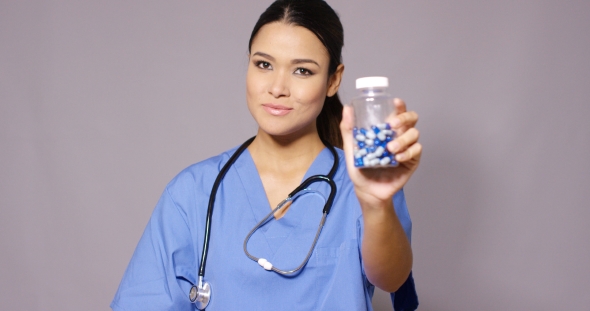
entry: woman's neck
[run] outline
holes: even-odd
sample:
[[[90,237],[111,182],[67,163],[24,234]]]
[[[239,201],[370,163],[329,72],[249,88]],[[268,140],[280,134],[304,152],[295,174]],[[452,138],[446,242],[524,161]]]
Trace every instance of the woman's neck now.
[[[253,160],[263,185],[271,209],[284,199],[289,193],[298,186],[314,160],[324,147],[315,128],[296,135],[278,137],[270,135],[260,129],[255,139],[248,148]],[[287,211],[288,207],[283,209],[274,216],[278,219],[282,217]]]
[[[251,155],[257,166],[264,166],[264,170],[271,170],[276,172],[298,170],[304,169],[304,173],[325,146],[320,139],[317,130],[311,131],[295,136],[273,136],[259,129],[256,138],[248,148]]]

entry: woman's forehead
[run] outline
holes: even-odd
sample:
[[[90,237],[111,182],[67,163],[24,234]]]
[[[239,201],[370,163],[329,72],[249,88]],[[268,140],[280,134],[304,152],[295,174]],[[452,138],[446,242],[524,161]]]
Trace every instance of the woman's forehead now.
[[[312,59],[322,63],[329,62],[329,56],[327,50],[323,44],[315,34],[309,30],[303,27],[281,22],[274,22],[262,26],[252,42],[251,53],[261,52],[269,55],[276,59],[297,59],[301,58]]]

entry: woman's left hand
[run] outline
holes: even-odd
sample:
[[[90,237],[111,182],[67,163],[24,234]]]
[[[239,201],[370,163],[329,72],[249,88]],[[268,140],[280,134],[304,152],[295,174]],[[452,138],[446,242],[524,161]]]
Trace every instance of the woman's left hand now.
[[[354,166],[353,143],[354,112],[351,106],[344,107],[342,120],[340,124],[343,140],[343,147],[346,158],[346,163],[349,175],[355,186],[355,190],[359,201],[367,203],[372,206],[380,206],[387,201],[391,202],[392,196],[405,185],[419,164],[422,150],[422,146],[418,141],[419,133],[415,126],[418,120],[418,114],[412,111],[407,111],[405,102],[396,98],[394,102],[397,113],[389,116],[386,120],[396,133],[395,139],[387,144],[388,151],[395,155],[395,159],[400,163],[397,167],[361,169]]]

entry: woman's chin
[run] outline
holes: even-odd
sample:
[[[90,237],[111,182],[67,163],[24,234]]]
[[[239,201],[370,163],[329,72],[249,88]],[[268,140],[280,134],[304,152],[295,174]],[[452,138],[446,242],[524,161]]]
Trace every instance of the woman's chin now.
[[[267,127],[259,126],[258,134],[261,135],[272,137],[278,140],[291,140],[296,139],[305,135],[308,132],[302,129],[293,128],[289,128],[282,126],[269,126]]]

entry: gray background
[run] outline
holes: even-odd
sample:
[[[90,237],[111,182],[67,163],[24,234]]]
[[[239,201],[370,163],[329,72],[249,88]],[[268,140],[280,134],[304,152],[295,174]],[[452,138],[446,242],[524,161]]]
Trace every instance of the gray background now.
[[[166,183],[184,167],[233,147],[255,133],[256,127],[245,106],[245,80],[248,36],[257,18],[270,1],[0,1],[0,310],[106,310],[151,212]],[[355,95],[354,78],[370,75],[389,75],[392,93],[406,100],[410,108],[419,112],[424,155],[422,165],[405,189],[414,223],[413,242],[415,257],[414,272],[423,310],[590,310],[589,235],[590,161],[590,58],[590,1],[369,1],[335,0],[330,2],[339,13],[345,28],[344,60],[346,68],[341,95],[346,103]],[[374,301],[377,310],[390,310],[385,294],[378,293]]]

